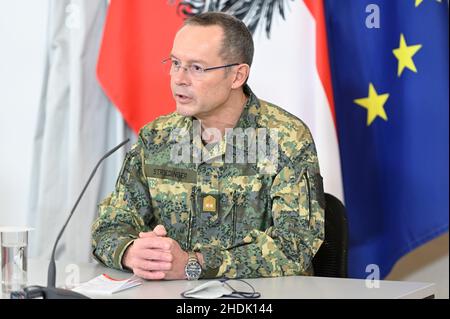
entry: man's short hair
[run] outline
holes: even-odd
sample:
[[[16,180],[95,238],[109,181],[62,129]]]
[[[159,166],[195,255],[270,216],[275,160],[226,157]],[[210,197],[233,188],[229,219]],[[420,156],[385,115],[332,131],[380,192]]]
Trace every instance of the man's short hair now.
[[[184,21],[184,26],[188,25],[209,26],[217,25],[221,27],[224,33],[222,48],[220,54],[228,63],[244,63],[251,66],[254,52],[254,47],[252,35],[244,23],[240,20],[228,14],[219,12],[206,12],[191,17]]]

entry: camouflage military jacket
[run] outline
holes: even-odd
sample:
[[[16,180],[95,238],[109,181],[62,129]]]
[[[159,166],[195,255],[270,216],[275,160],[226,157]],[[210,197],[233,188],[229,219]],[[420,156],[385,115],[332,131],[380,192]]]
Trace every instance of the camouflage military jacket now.
[[[260,100],[248,89],[249,98],[236,126],[249,134],[244,136],[244,142],[236,137],[229,139],[230,133],[212,148],[202,144],[200,136],[196,136],[194,127],[195,119],[174,113],[160,117],[142,128],[136,142],[126,156],[114,191],[99,204],[99,215],[92,227],[94,257],[107,266],[123,270],[121,260],[126,249],[141,231],[150,231],[159,223],[165,227],[169,236],[177,241],[183,249],[201,252],[205,262],[202,278],[221,277],[240,278],[311,274],[313,257],[324,239],[324,196],[315,147],[310,131],[299,119],[273,104]],[[272,145],[272,154],[278,157],[257,157],[256,161],[250,159],[255,152],[255,145],[249,142],[251,137],[260,137],[260,132],[274,131],[277,135],[267,134],[264,143],[258,139],[258,147]],[[180,160],[180,154],[184,151],[184,157]]]

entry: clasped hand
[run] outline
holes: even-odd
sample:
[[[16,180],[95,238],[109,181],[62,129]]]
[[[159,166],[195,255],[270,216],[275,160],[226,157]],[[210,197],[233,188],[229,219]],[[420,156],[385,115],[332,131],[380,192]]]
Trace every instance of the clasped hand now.
[[[184,268],[188,260],[188,253],[182,250],[178,242],[168,237],[166,237],[167,233],[163,225],[157,225],[153,231],[140,233],[138,238],[128,247],[123,257],[122,262],[123,266],[132,270],[134,274],[142,278],[151,280],[172,279],[186,279]]]

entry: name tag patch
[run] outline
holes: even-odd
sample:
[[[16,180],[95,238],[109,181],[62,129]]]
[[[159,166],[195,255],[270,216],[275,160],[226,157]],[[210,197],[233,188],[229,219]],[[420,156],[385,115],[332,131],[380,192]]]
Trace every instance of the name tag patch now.
[[[174,168],[165,166],[158,166],[147,164],[144,167],[146,177],[150,177],[164,179],[168,179],[180,182],[193,183],[197,183],[197,175],[196,171],[191,170],[187,169]]]

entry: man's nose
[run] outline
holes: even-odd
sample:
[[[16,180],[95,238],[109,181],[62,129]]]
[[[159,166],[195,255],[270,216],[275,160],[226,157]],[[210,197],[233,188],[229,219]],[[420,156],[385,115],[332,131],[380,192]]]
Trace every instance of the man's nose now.
[[[185,67],[180,67],[179,70],[172,75],[174,82],[177,85],[188,85],[191,83],[190,78],[189,72],[187,68]]]

